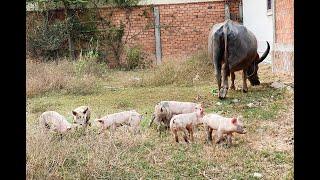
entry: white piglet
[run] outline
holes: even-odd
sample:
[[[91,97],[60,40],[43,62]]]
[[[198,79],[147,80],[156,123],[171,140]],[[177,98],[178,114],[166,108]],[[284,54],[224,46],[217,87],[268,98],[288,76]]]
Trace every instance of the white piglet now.
[[[125,111],[108,115],[101,118],[95,120],[101,126],[101,130],[100,133],[105,129],[109,128],[111,127],[113,131],[118,127],[120,126],[127,125],[131,127],[133,129],[134,133],[137,133],[139,130],[140,123],[143,116],[134,110],[130,110],[132,111]]]
[[[204,111],[202,107],[196,107],[196,108],[195,112],[182,114],[176,115],[173,116],[170,122],[170,129],[174,136],[177,143],[179,142],[178,137],[178,131],[183,131],[184,133],[184,138],[185,142],[189,143],[188,137],[187,135],[189,132],[189,137],[193,143],[194,139],[193,136],[193,132],[194,126],[195,126],[202,123],[202,118],[204,114]]]
[[[232,134],[235,132],[240,134],[244,134],[246,133],[245,126],[243,126],[241,119],[243,117],[239,116],[236,118],[227,118],[217,114],[211,113],[212,114],[208,114],[203,117],[203,122],[205,129],[207,133],[207,139],[208,143],[212,144],[212,131],[216,129],[217,140],[216,138],[216,143],[220,143],[223,138],[223,134],[227,134],[227,143],[230,144],[232,143]]]
[[[39,118],[39,122],[41,126],[47,130],[49,130],[55,132],[64,133],[72,129],[72,124],[67,121],[65,117],[54,111],[47,111],[43,113],[42,113],[40,117]]]
[[[155,106],[155,110],[153,114],[153,116],[149,124],[149,128],[153,122],[154,120],[158,125],[158,130],[160,130],[160,126],[162,122],[168,129],[170,125],[170,121],[174,115],[182,114],[187,113],[195,112],[197,108],[203,107],[202,106],[202,104],[199,104],[191,102],[168,101],[167,101],[161,101]]]

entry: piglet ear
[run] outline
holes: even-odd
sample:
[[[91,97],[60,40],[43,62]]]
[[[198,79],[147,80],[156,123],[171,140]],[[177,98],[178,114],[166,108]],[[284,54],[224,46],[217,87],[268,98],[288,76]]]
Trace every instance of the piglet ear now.
[[[104,121],[100,119],[97,121],[102,124],[104,124]]]
[[[83,111],[84,115],[87,111],[88,109],[88,107]]]
[[[72,113],[75,117],[77,114],[77,112],[76,111],[72,111]]]
[[[234,124],[238,121],[236,120],[238,119],[234,118],[230,121]]]

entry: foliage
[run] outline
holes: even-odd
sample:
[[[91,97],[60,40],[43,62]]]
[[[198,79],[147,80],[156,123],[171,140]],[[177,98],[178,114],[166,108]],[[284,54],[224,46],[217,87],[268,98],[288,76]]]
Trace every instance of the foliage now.
[[[106,69],[107,65],[103,62],[99,62],[98,41],[96,47],[92,47],[93,38],[92,40],[91,38],[89,46],[89,51],[88,51],[82,55],[82,51],[81,50],[80,56],[78,60],[75,64],[75,66],[76,74],[79,76],[86,74],[92,75],[100,77],[104,74],[106,73]]]
[[[122,39],[124,35],[124,31],[125,27],[124,23],[121,22],[119,26],[117,26],[113,24],[110,23],[108,27],[107,31],[104,32],[100,34],[100,39],[103,44],[107,47],[107,50],[111,52],[116,62],[118,67],[121,65],[120,60],[123,49],[123,43]]]
[[[118,7],[125,8],[129,8],[133,6],[136,6],[139,2],[141,0],[111,0],[111,3],[116,6]]]
[[[141,49],[138,47],[137,46],[127,49],[127,69],[130,70],[137,68],[143,61],[144,59]]]
[[[40,55],[44,55],[46,57],[51,57],[55,56],[59,48],[63,45],[67,38],[66,30],[65,25],[64,23],[57,21],[55,21],[49,24],[47,20],[43,20],[39,22],[38,21],[38,25],[36,25],[34,29],[29,30],[27,37],[29,48],[33,50],[34,54],[40,53]]]
[[[90,40],[98,41],[101,47],[100,52],[96,52],[99,56],[102,50],[105,57],[105,62],[112,62],[109,60],[114,60],[118,68],[124,67],[129,69],[133,69],[137,67],[140,62],[142,68],[147,67],[150,63],[143,56],[141,50],[134,49],[129,52],[128,57],[125,53],[124,48],[128,41],[128,37],[125,37],[125,29],[130,30],[130,16],[131,12],[130,7],[136,6],[140,0],[107,0],[103,1],[99,0],[90,0],[92,1],[84,0],[31,0],[27,2],[36,2],[41,4],[40,8],[43,13],[43,18],[51,23],[52,19],[49,18],[49,13],[53,8],[51,7],[60,7],[64,9],[64,17],[65,15],[64,23],[59,23],[64,26],[60,28],[59,32],[64,34],[63,38],[56,36],[55,38],[60,40],[66,45],[62,48],[57,45],[56,49],[60,49],[69,48],[69,54],[73,59],[75,56],[74,52],[79,52],[79,49],[86,49]],[[102,17],[97,4],[104,4],[108,4],[118,8],[126,9],[126,22],[120,21],[120,24],[115,24],[111,21],[114,11],[112,8],[109,15]],[[27,44],[31,40],[33,38],[27,38]],[[95,8],[87,8],[89,4]],[[46,56],[47,52],[40,55]],[[45,37],[41,39],[51,39]],[[126,62],[126,57],[129,60]],[[40,40],[38,44],[41,44]],[[35,48],[29,48],[30,50]]]

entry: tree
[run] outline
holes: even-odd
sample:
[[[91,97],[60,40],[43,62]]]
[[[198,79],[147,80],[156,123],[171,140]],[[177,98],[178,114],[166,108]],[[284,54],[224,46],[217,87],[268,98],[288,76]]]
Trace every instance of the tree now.
[[[74,46],[74,40],[72,31],[71,26],[72,28],[71,22],[70,24],[73,15],[72,10],[72,8],[79,7],[79,6],[82,7],[86,6],[88,3],[88,1],[86,0],[27,0],[27,2],[31,3],[35,3],[39,6],[40,10],[46,14],[46,18],[48,21],[48,12],[50,9],[51,8],[61,7],[64,9],[65,17],[65,23],[66,31],[68,39],[69,55],[74,61],[75,59]]]

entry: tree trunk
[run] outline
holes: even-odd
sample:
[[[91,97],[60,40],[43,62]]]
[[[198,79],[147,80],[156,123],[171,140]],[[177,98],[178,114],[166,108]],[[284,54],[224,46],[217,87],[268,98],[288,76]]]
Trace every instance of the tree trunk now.
[[[69,55],[72,59],[73,60],[77,59],[75,58],[74,49],[74,43],[72,33],[70,30],[69,26],[69,22],[68,21],[71,16],[70,15],[69,8],[69,4],[65,1],[63,1],[63,2],[65,9],[65,21],[67,30],[68,38],[69,54]]]

